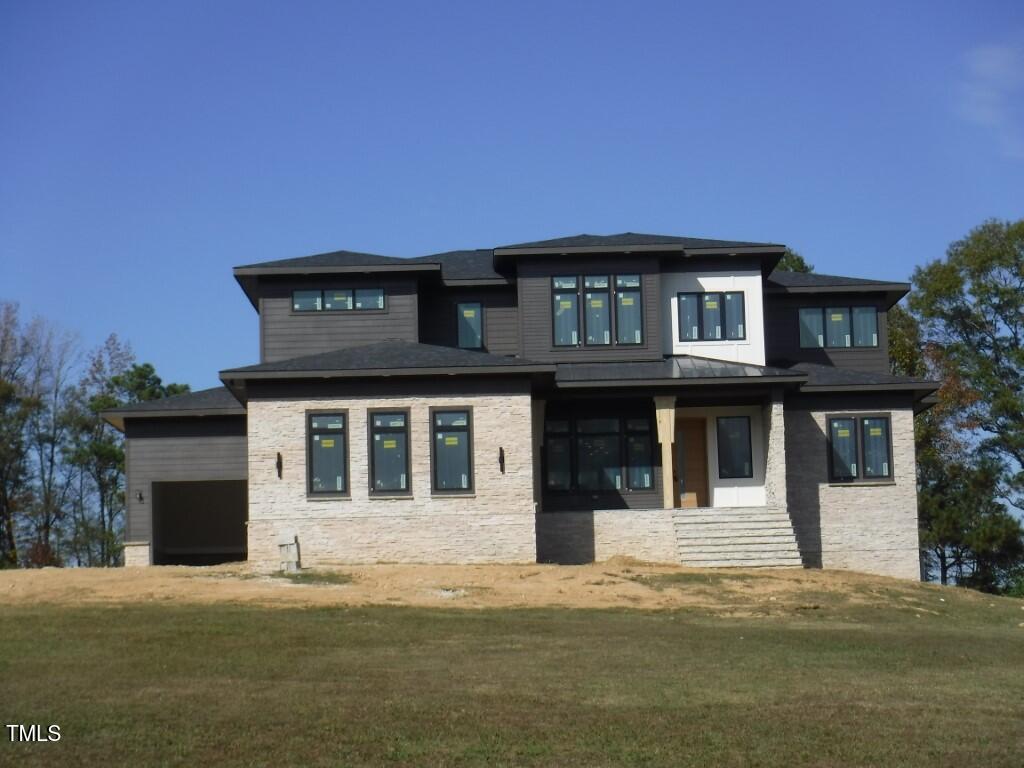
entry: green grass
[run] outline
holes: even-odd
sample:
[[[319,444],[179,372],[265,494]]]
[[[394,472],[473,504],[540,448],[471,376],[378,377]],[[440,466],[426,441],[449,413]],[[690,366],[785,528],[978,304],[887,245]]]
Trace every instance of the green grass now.
[[[187,765],[591,766],[1010,766],[1020,768],[1024,748],[1024,602],[921,588],[916,602],[861,604],[822,599],[815,610],[786,609],[766,618],[723,618],[695,612],[556,610],[439,610],[390,607],[302,609],[156,604],[70,608],[44,605],[0,608],[0,712],[5,722],[61,724],[60,743],[14,745],[0,732],[0,765],[38,766]]]
[[[341,585],[350,584],[353,580],[351,575],[343,572],[305,569],[295,572],[275,572],[271,575],[276,578],[281,578],[298,584],[321,585]]]

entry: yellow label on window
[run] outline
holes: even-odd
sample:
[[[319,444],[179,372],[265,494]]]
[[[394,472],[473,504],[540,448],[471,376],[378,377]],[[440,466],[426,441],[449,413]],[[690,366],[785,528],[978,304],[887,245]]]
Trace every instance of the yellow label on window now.
[[[323,439],[320,443],[322,447],[327,448],[333,448],[335,444],[334,439]]]
[[[463,309],[463,316],[466,318],[474,318],[476,315],[476,309]]]
[[[571,301],[562,300],[561,302],[560,300],[560,308],[563,309],[571,309],[572,305]]]
[[[850,437],[850,430],[848,429],[840,429],[838,430],[837,431],[837,436],[842,437]]]
[[[881,437],[883,433],[882,428],[878,427],[870,427],[869,430],[869,435],[875,437]]]
[[[344,294],[334,294],[334,300],[340,302],[347,302],[350,298]]]
[[[718,302],[716,301],[707,301],[704,306],[708,309],[717,309],[718,307]]]
[[[459,445],[459,440],[458,436],[446,436],[444,441],[445,445],[454,446]]]
[[[832,322],[842,322],[844,318],[845,317],[841,314],[832,314],[830,318]]]
[[[385,449],[395,449],[397,446],[397,440],[391,439],[386,439],[382,441],[382,447]]]
[[[591,299],[590,304],[591,308],[603,308],[603,299]]]
[[[632,306],[634,303],[634,297],[624,297],[620,300],[623,306]]]

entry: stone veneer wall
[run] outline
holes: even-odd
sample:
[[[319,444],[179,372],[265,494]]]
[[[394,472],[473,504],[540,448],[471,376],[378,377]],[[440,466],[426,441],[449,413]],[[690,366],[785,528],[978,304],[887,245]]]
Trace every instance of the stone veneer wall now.
[[[124,566],[129,567],[148,566],[152,564],[151,547],[150,542],[129,542],[124,544]]]
[[[851,570],[915,579],[920,577],[913,413],[910,408],[875,410],[851,410],[847,409],[809,410],[793,409],[788,402],[785,411],[788,509],[794,525],[801,554],[806,565]],[[855,415],[889,413],[891,420],[894,482],[874,484],[831,484],[828,475],[827,415]]]
[[[279,538],[297,534],[303,565],[391,561],[441,563],[536,562],[532,457],[531,395],[522,392],[511,394],[316,398],[300,399],[250,399],[248,406],[248,448],[249,494],[248,559],[259,567],[277,566]],[[374,408],[410,409],[411,497],[371,498],[368,491],[367,410]],[[431,495],[429,407],[472,407],[474,494],[467,496]],[[306,411],[337,408],[348,410],[348,444],[351,499],[307,497],[306,440]],[[283,477],[278,479],[275,464],[278,451],[283,458]],[[505,473],[499,472],[498,447],[505,451]]]
[[[656,509],[652,510],[621,509],[589,512],[554,512],[538,514],[536,522],[537,536],[537,560],[544,563],[576,564],[606,560],[616,556],[625,556],[651,562],[679,563],[673,510]]]

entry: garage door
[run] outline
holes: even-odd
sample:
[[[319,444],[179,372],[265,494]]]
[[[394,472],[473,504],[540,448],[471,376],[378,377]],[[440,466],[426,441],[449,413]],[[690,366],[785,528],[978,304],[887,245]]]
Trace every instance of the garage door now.
[[[207,565],[246,559],[247,484],[245,480],[226,481],[158,482],[152,483],[153,515],[153,562],[157,565]]]

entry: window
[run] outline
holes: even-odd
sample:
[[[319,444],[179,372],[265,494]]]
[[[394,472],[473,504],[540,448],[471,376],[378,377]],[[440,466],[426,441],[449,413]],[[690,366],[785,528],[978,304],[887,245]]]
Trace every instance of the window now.
[[[308,457],[308,488],[310,494],[343,494],[348,492],[346,417],[344,413],[334,414],[309,414],[307,425]]]
[[[820,308],[803,308],[799,310],[800,342],[801,348],[819,348],[824,346],[824,334],[823,315]]]
[[[435,492],[471,491],[473,487],[472,466],[472,440],[469,410],[459,411],[434,411],[432,415],[433,425],[433,488]]]
[[[639,345],[643,343],[641,288],[640,275],[618,275],[615,280],[616,300],[616,342],[621,345]]]
[[[383,288],[361,289],[297,290],[292,292],[292,308],[294,312],[334,311],[365,310],[383,310],[385,306],[384,292]]]
[[[878,347],[878,330],[877,309],[873,307],[851,307],[799,308],[800,348],[823,348]]]
[[[483,349],[482,305],[477,302],[457,303],[457,327],[458,347],[465,349]]]
[[[370,412],[370,489],[371,493],[408,493],[410,488],[409,479],[409,436],[407,412]]]
[[[746,416],[717,417],[717,431],[719,478],[726,479],[753,478],[753,471],[750,426],[750,418]]]
[[[577,346],[579,339],[578,293],[578,277],[556,277],[552,279],[553,292],[552,296],[553,308],[553,333],[555,346]]]
[[[292,295],[292,302],[293,310],[297,312],[321,311],[322,291],[294,291]]]
[[[627,488],[631,490],[644,490],[653,488],[653,449],[651,419],[646,417],[607,417],[588,414],[547,420],[545,424],[545,487],[550,491],[614,492]]]
[[[691,292],[677,294],[677,309],[679,318],[679,338],[681,342],[692,341],[745,340],[745,301],[743,292]]]
[[[610,285],[608,276],[588,276],[584,277],[585,339],[586,345],[607,345],[611,343],[611,332]]]
[[[641,277],[637,274],[610,277],[606,275],[566,276],[552,278],[553,346],[580,346],[580,286],[583,286],[582,303],[583,341],[586,346],[643,345]]]
[[[830,459],[830,478],[834,482],[878,481],[892,478],[890,419],[885,416],[870,416],[864,417],[838,416],[828,418],[829,455]]]

